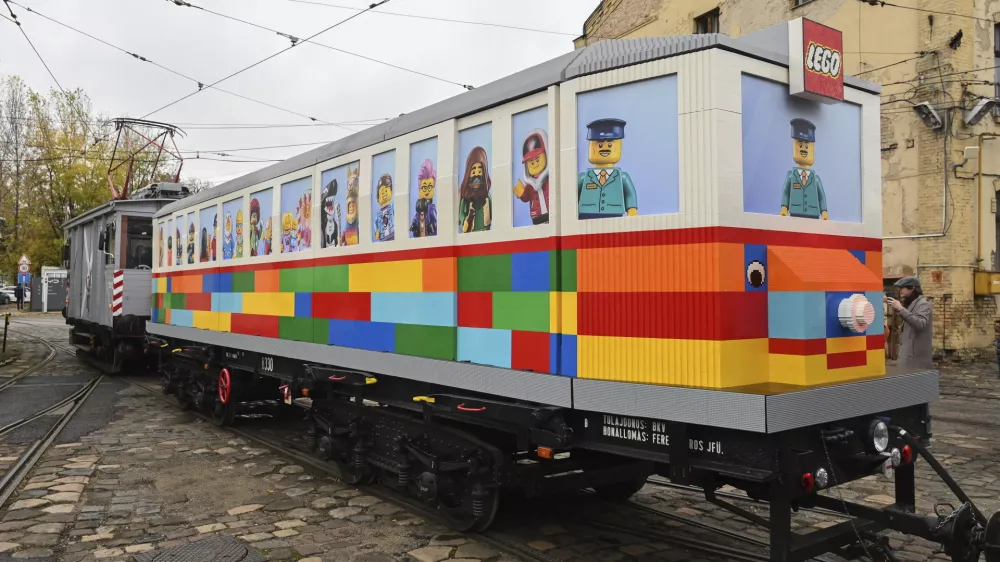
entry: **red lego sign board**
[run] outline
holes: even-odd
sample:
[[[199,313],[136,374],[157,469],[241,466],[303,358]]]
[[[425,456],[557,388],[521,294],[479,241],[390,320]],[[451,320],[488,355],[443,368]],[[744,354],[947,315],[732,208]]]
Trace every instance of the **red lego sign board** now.
[[[798,18],[788,22],[789,52],[789,86],[791,95],[829,104],[844,101],[844,84],[843,37],[840,31],[804,18]]]

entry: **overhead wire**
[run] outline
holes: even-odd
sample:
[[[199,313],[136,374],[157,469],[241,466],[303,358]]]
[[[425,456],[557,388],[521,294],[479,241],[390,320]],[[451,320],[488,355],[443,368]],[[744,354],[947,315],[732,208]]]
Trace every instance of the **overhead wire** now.
[[[301,42],[295,42],[288,47],[254,63],[228,75],[227,76],[212,83],[207,87],[213,87],[220,83],[230,79],[286,52],[298,46]],[[303,40],[308,41],[355,18],[389,2],[391,0],[382,0],[372,4],[366,9],[331,25]],[[201,92],[204,88],[199,89],[142,116],[143,119],[179,103]],[[185,0],[176,0],[182,2]]]
[[[212,85],[205,85],[202,81],[158,63],[146,57],[111,43],[63,22],[39,12],[29,7],[19,4],[14,0],[3,0],[14,4],[38,16],[89,38],[128,55],[137,60],[151,64],[156,67],[197,84],[200,90],[207,87],[217,90],[223,93],[275,109],[287,113],[308,119],[314,122],[320,122],[331,126],[335,126],[351,132],[357,132],[356,130],[339,124],[322,120],[315,117],[259,100]]]
[[[916,60],[924,57],[927,53],[921,53],[916,56],[897,61],[893,63],[882,66],[875,68],[862,71],[857,73],[856,76],[859,76],[868,73],[874,72],[885,69]]]
[[[222,13],[182,0],[167,0],[179,6],[194,8],[222,18],[234,21],[272,33],[289,39],[294,45],[301,41],[317,46],[380,64],[410,73],[425,77],[469,90],[475,89],[472,85],[464,84],[443,78],[420,71],[408,68],[343,49],[315,41],[301,39],[295,35],[245,20],[237,17]]]
[[[983,18],[975,16],[922,8],[901,5],[879,0],[859,0],[859,1],[873,6],[878,5],[884,7],[885,6],[922,12],[970,19],[990,23],[991,25],[997,23],[993,20],[987,18]]]

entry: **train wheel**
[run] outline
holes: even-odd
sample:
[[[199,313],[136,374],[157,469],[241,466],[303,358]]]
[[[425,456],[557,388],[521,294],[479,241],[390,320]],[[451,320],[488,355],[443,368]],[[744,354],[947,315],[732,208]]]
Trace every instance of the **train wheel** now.
[[[356,440],[343,436],[333,436],[317,431],[316,447],[315,454],[324,460],[329,460],[335,463],[339,470],[341,479],[346,483],[352,485],[368,484],[373,480],[373,476],[362,453],[358,449]]]
[[[230,371],[226,368],[220,370],[217,382],[217,396],[215,400],[212,415],[213,422],[220,426],[227,426],[232,424],[235,418],[235,406],[233,402],[233,378]]]
[[[173,394],[177,391],[177,384],[171,375],[169,370],[163,368],[160,381],[162,393],[166,395]]]
[[[597,485],[593,486],[594,490],[600,498],[608,501],[619,502],[627,500],[640,490],[646,484],[646,477],[642,476],[628,480],[611,484]]]
[[[439,480],[437,493],[438,510],[443,516],[450,528],[460,532],[478,532],[484,530],[492,524],[499,507],[499,492],[495,489],[488,489],[480,484],[469,486],[467,478],[465,482],[453,482],[452,486],[458,486],[456,490],[441,489],[442,485],[448,488],[447,483]],[[424,479],[429,474],[425,474],[420,477]],[[422,488],[424,483],[419,484]]]

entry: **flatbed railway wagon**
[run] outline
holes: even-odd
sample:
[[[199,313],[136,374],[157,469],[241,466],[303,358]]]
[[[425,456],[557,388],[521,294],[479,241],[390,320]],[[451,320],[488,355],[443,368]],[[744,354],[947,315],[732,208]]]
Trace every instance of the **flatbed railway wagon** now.
[[[874,539],[877,530],[894,529],[943,543],[954,560],[997,559],[998,515],[986,519],[926,450],[931,434],[929,405],[938,397],[938,372],[886,372],[883,335],[879,87],[843,74],[841,32],[801,19],[737,39],[710,35],[603,41],[165,206],[156,211],[149,346],[158,352],[165,391],[227,425],[251,404],[268,399],[309,404],[309,445],[351,482],[378,481],[424,498],[457,529],[483,529],[493,521],[502,489],[532,494],[590,486],[606,498],[628,498],[654,473],[703,488],[711,501],[720,485],[732,485],[769,504],[769,520],[727,507],[770,528],[773,561],[799,560],[851,545],[888,557]],[[951,485],[962,505],[947,517],[915,513],[915,465],[919,455]],[[835,489],[862,477],[895,476],[896,504],[879,509],[839,500]],[[791,511],[804,506],[822,506],[854,517],[827,529],[802,535],[790,531]]]
[[[152,262],[153,216],[158,209],[190,193],[187,187],[173,183],[157,183],[137,191],[128,199],[114,200],[70,220],[64,225],[65,243],[63,251],[64,266],[69,272],[66,302],[63,314],[71,328],[70,343],[83,355],[109,372],[118,372],[125,366],[143,357],[146,339],[146,323],[150,318]]]

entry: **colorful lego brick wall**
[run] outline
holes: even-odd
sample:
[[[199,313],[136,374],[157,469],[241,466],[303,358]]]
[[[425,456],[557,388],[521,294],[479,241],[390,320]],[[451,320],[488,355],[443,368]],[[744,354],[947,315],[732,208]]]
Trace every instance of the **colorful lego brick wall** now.
[[[572,237],[287,262],[161,275],[154,280],[154,322],[198,328],[594,379],[713,388],[726,388],[773,382],[807,386],[884,374],[880,251],[817,247],[824,237],[783,233],[731,232],[721,229],[690,229],[682,231]]]

